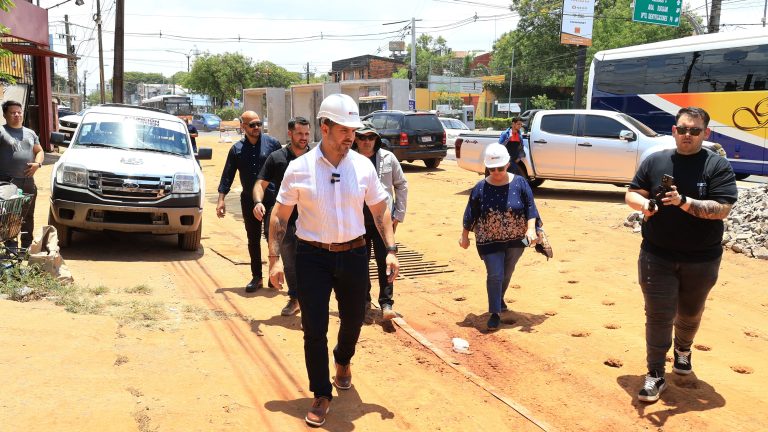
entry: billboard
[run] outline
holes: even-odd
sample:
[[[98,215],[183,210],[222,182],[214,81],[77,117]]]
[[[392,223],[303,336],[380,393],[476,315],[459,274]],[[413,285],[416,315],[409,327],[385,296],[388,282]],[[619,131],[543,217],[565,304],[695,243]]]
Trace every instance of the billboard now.
[[[592,46],[592,35],[595,0],[564,0],[563,7],[561,25],[561,44],[588,46]]]

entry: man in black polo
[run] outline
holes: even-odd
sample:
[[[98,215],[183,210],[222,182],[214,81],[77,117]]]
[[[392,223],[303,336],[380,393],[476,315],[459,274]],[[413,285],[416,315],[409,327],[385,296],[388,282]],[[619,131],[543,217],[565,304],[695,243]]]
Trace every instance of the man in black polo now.
[[[222,174],[218,190],[217,217],[222,218],[226,213],[225,196],[230,191],[236,172],[239,173],[240,182],[243,189],[240,197],[242,213],[248,240],[248,250],[250,255],[252,279],[246,286],[246,292],[254,292],[263,287],[262,274],[260,241],[262,230],[262,222],[255,217],[253,212],[254,204],[252,192],[259,172],[270,153],[281,148],[281,144],[274,138],[261,133],[262,122],[257,113],[250,111],[245,111],[240,118],[245,137],[231,146]],[[275,196],[274,186],[270,185],[265,199],[270,205],[274,202]]]
[[[303,117],[297,117],[288,121],[288,132],[289,144],[283,148],[270,154],[259,173],[256,184],[253,190],[253,194],[255,205],[253,211],[255,217],[267,226],[272,207],[267,208],[263,202],[265,193],[271,182],[279,190],[286,170],[290,162],[308,151],[310,132],[310,122]],[[295,207],[287,224],[285,236],[280,246],[289,298],[287,305],[281,311],[281,316],[290,316],[296,314],[300,309],[296,291],[295,254],[296,244],[295,229],[295,223],[298,217],[298,211]]]

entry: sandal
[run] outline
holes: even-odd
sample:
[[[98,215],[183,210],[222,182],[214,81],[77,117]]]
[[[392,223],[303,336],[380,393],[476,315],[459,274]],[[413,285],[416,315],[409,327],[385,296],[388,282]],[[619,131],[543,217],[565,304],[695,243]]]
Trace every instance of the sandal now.
[[[553,252],[552,248],[544,231],[539,230],[541,231],[537,231],[538,239],[537,243],[535,246],[535,251],[542,254],[547,257],[547,261],[548,260],[553,257]]]

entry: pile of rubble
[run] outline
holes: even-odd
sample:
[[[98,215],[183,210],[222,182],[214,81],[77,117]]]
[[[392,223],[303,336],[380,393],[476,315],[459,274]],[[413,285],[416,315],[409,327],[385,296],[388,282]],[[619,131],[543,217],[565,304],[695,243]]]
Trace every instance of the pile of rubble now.
[[[742,253],[750,257],[762,259],[768,259],[768,184],[752,188],[740,188],[738,200],[734,206],[725,222],[725,234],[723,238],[723,245],[737,253]]]
[[[723,239],[723,246],[738,253],[742,253],[750,257],[768,260],[768,184],[752,188],[739,188],[739,197],[725,222],[725,233]],[[641,231],[642,212],[631,212],[623,223],[624,226],[629,227],[636,233]]]

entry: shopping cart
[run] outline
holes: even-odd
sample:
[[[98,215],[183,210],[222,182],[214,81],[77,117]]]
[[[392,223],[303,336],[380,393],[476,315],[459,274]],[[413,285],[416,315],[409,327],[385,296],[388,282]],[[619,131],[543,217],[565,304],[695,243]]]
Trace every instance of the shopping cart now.
[[[26,255],[27,249],[18,246],[18,237],[20,233],[23,219],[28,208],[27,204],[31,199],[33,195],[20,193],[14,196],[4,199],[0,196],[0,273],[1,273],[16,265],[19,265]]]

